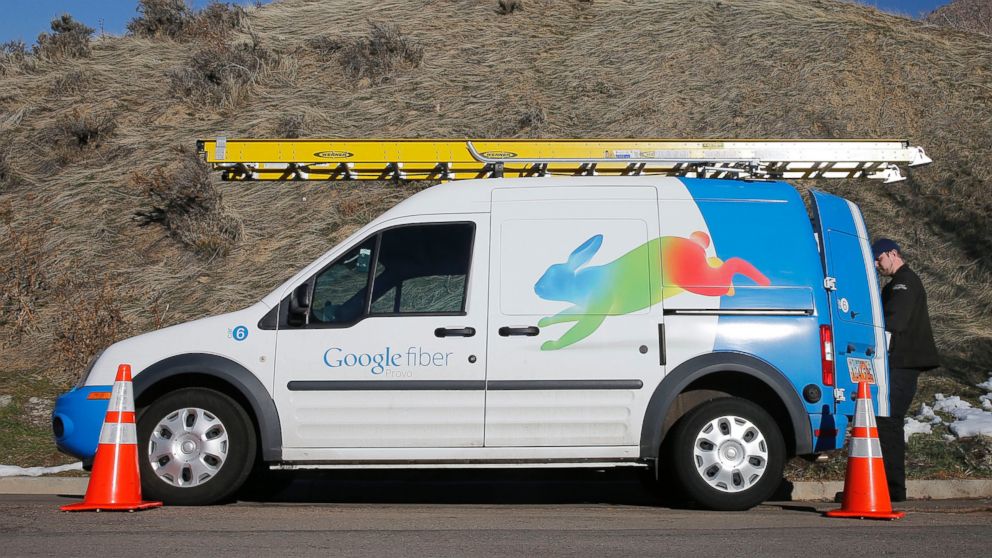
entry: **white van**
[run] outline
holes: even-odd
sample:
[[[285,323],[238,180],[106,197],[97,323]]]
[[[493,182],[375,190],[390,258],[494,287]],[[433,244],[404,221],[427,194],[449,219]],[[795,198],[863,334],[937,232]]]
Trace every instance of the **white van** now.
[[[748,509],[769,497],[779,484],[786,459],[842,447],[856,370],[870,370],[877,384],[877,410],[887,415],[887,369],[878,286],[863,218],[854,204],[830,194],[812,192],[812,220],[797,190],[785,183],[644,176],[493,179],[442,184],[422,191],[392,208],[247,309],[154,331],[112,345],[96,358],[78,386],[58,399],[52,420],[59,449],[88,461],[93,457],[107,399],[119,363],[130,363],[134,371],[142,486],[146,497],[174,504],[208,504],[232,497],[256,465],[294,468],[513,467],[641,467],[703,506],[716,509]]]
[[[119,362],[133,366],[144,495],[176,504],[207,504],[232,496],[256,463],[301,467],[403,467],[413,465],[511,467],[650,467],[658,471],[658,482],[679,484],[694,501],[715,509],[746,509],[766,499],[779,484],[786,458],[840,448],[851,405],[842,394],[854,386],[846,374],[834,374],[833,363],[870,366],[878,380],[880,412],[886,412],[886,364],[877,284],[862,216],[854,205],[829,194],[814,193],[814,224],[796,190],[784,183],[657,177],[487,179],[434,186],[398,204],[247,309],[171,327],[114,344],[97,358],[78,387],[58,399],[53,421],[60,450],[92,460],[106,401],[90,394],[109,391]],[[825,277],[835,278],[836,291],[825,288]]]

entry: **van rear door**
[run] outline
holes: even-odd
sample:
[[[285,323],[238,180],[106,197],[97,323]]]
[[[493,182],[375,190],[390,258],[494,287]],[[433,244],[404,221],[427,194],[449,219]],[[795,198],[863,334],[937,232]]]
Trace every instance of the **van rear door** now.
[[[868,235],[860,209],[852,202],[837,196],[813,190],[812,199],[828,293],[834,346],[836,387],[845,390],[847,400],[836,403],[836,412],[850,415],[854,413],[853,395],[857,393],[857,380],[870,374],[877,386],[874,391],[877,395],[876,413],[886,417],[889,413],[888,372],[883,315],[878,281]]]

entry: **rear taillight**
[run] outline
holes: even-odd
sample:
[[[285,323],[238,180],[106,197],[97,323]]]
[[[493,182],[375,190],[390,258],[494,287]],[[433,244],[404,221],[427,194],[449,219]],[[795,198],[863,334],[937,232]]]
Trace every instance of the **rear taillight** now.
[[[835,386],[835,381],[834,345],[831,326],[827,325],[820,325],[821,357],[822,383],[826,386]]]

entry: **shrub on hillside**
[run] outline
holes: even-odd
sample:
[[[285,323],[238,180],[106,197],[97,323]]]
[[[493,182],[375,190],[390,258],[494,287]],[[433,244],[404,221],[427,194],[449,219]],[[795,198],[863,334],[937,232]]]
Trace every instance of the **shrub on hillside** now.
[[[192,11],[185,0],[139,0],[137,9],[139,16],[128,23],[127,28],[132,35],[151,38],[168,38],[180,40],[192,38],[221,37],[240,26],[247,12],[241,7],[223,3],[212,3],[200,11]]]
[[[136,10],[140,15],[128,22],[127,27],[128,32],[137,36],[153,38],[164,37],[177,38],[182,34],[186,25],[192,14],[186,0],[139,0]]]
[[[208,166],[194,154],[181,151],[181,159],[176,170],[171,171],[165,166],[158,167],[146,174],[134,174],[133,181],[151,203],[151,207],[137,211],[133,219],[141,226],[157,223],[165,227],[171,236],[202,257],[225,256],[241,235],[240,223],[232,217],[223,213],[221,193],[211,183]]]
[[[23,69],[29,67],[32,60],[31,52],[23,41],[10,41],[0,44],[0,75],[5,75],[19,69]]]
[[[538,105],[532,105],[525,108],[518,118],[517,123],[519,131],[524,131],[533,136],[539,136],[541,132],[547,125],[547,115],[544,109]]]
[[[305,117],[299,113],[292,115],[286,115],[282,116],[277,119],[274,131],[276,137],[291,139],[303,137],[306,133],[307,125]]]
[[[84,57],[90,54],[90,38],[95,30],[75,20],[68,14],[64,14],[59,18],[51,21],[51,34],[43,33],[39,35],[35,48],[35,53],[44,58],[51,59]]]
[[[326,57],[334,55],[344,47],[345,43],[340,39],[324,35],[321,35],[311,38],[306,41],[307,46],[318,54]]]
[[[77,160],[93,150],[102,148],[117,128],[116,115],[114,110],[103,107],[91,107],[75,108],[70,111],[59,114],[54,121],[36,134],[34,140],[48,147],[43,153],[49,156],[49,163],[58,165]]]
[[[419,66],[423,58],[424,48],[419,43],[404,36],[396,25],[372,23],[369,36],[346,43],[339,51],[346,75],[354,79],[367,79],[374,84],[382,83],[397,69],[402,67],[413,68]]]
[[[188,24],[185,35],[192,38],[199,37],[218,37],[225,36],[231,31],[239,28],[247,17],[247,13],[243,7],[224,3],[214,3],[210,4],[195,14]]]
[[[57,141],[74,147],[80,150],[97,147],[113,133],[117,125],[114,115],[108,111],[102,111],[73,109],[71,113],[64,115],[57,121],[55,129],[58,134]]]
[[[245,86],[255,83],[266,67],[275,62],[275,55],[266,49],[256,39],[249,43],[239,43],[232,45],[216,43],[194,52],[188,59],[184,67],[174,70],[170,75],[172,94],[186,100],[215,106],[237,103]]]
[[[512,13],[518,10],[522,10],[523,6],[521,0],[498,0],[496,11],[499,15],[504,15]]]
[[[87,84],[88,79],[88,74],[80,70],[71,70],[63,74],[57,76],[52,80],[51,87],[52,94],[58,96],[64,96],[79,93]]]

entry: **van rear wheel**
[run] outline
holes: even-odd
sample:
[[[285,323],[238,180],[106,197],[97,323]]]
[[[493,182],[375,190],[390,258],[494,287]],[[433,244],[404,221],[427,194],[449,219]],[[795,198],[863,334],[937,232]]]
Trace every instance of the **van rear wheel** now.
[[[250,419],[240,405],[223,393],[203,388],[185,388],[166,394],[141,411],[138,420],[139,465],[143,497],[172,505],[206,505],[229,499],[243,483],[251,471],[256,451],[255,433]]]
[[[720,398],[703,403],[685,415],[675,427],[671,449],[672,468],[688,498],[707,508],[717,510],[745,510],[761,503],[771,496],[781,481],[785,458],[785,445],[780,431],[771,416],[759,406],[747,400],[736,398]]]

